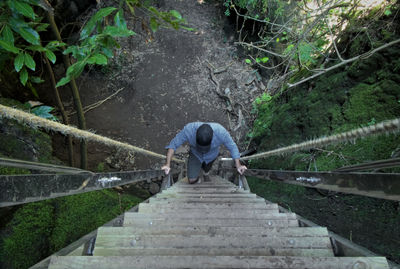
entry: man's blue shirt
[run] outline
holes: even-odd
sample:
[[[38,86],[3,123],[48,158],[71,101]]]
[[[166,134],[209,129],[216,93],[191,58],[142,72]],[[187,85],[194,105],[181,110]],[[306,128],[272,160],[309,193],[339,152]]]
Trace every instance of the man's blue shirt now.
[[[201,122],[193,122],[185,125],[185,126],[175,137],[166,148],[167,149],[171,148],[175,151],[180,146],[187,141],[189,143],[191,152],[202,162],[204,162],[207,164],[216,159],[219,153],[219,148],[222,143],[230,152],[232,159],[239,159],[240,157],[239,151],[237,146],[230,135],[228,131],[221,125],[217,123],[208,123],[213,130],[213,136],[210,151],[204,154],[199,152],[196,148],[196,134],[198,127],[205,123]]]

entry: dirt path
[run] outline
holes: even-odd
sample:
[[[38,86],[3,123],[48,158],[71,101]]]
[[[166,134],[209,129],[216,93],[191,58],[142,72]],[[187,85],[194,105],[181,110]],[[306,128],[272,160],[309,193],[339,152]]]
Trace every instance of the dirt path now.
[[[195,31],[161,29],[155,34],[152,42],[146,43],[147,36],[140,28],[140,22],[129,22],[139,34],[132,38],[121,42],[121,49],[116,56],[112,69],[104,72],[92,72],[81,79],[80,84],[83,105],[86,106],[105,98],[122,87],[123,89],[117,96],[86,114],[88,128],[106,136],[164,154],[164,147],[186,123],[194,121],[208,121],[219,122],[230,131],[235,141],[241,145],[248,128],[251,106],[251,97],[262,92],[260,84],[248,83],[255,75],[244,62],[237,59],[236,47],[232,44],[233,31],[224,31],[222,25],[228,25],[225,17],[216,4],[212,3],[199,4],[196,0],[167,0],[161,8],[165,10],[175,9],[179,11]],[[111,150],[96,145],[89,150],[90,157],[89,168],[94,169],[105,157],[103,152],[113,155]],[[135,167],[143,169],[149,166],[148,158],[136,158]],[[226,71],[214,74],[211,80],[210,67],[214,70],[226,67]],[[133,160],[128,156],[124,155],[119,158]],[[228,102],[227,94],[231,96],[232,103]],[[220,85],[218,94],[215,85]]]

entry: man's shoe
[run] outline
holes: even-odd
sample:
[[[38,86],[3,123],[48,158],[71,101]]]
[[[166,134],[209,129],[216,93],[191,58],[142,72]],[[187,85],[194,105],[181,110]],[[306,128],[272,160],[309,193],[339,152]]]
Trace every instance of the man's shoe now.
[[[203,176],[204,182],[210,182],[211,180],[209,174],[210,173],[203,173]]]

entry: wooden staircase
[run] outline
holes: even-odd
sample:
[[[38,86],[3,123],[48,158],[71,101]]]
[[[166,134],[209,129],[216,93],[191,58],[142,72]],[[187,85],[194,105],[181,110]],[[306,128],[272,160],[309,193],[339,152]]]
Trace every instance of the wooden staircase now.
[[[125,213],[124,223],[123,227],[100,227],[98,231],[93,256],[58,256],[52,257],[49,268],[92,268],[96,269],[105,268],[109,269],[116,268],[260,268],[287,269],[291,268],[302,269],[378,269],[389,268],[385,257],[335,257],[332,248],[327,229],[322,227],[300,227],[295,214],[280,213],[277,204],[266,203],[266,201],[247,191],[240,189],[235,185],[218,177],[213,177],[211,182],[190,185],[181,181],[152,198],[149,203],[140,204],[138,213]]]

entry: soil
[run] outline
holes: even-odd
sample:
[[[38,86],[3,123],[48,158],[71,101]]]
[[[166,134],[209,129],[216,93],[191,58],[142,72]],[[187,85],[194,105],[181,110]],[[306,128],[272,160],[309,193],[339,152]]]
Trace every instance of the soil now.
[[[140,147],[163,154],[168,143],[185,124],[193,121],[218,122],[227,129],[238,144],[242,145],[253,117],[251,111],[253,98],[263,92],[263,85],[255,80],[249,83],[255,75],[253,70],[238,58],[236,48],[233,44],[234,33],[223,13],[215,2],[178,1],[166,0],[162,10],[178,10],[195,31],[161,29],[155,33],[152,43],[147,41],[151,38],[141,27],[141,21],[129,21],[138,34],[127,40],[120,40],[121,47],[110,66],[101,70],[93,70],[81,76],[78,81],[83,107],[104,99],[119,89],[123,89],[120,93],[100,106],[86,113],[87,128],[99,134]],[[124,153],[116,160],[115,151],[96,144],[89,146],[89,170],[95,170],[101,162],[108,163],[108,168],[123,169],[148,169],[156,165],[161,165],[159,160],[142,156],[128,156]],[[68,111],[73,111],[71,95],[66,90],[63,99]],[[215,82],[211,78],[209,65],[213,71],[226,66],[226,71],[214,75]],[[57,149],[56,153],[60,159],[66,160],[66,153],[64,149]],[[64,138],[58,137],[54,144],[63,143]],[[223,97],[228,94],[231,98],[232,104]],[[79,165],[79,154],[75,161]],[[120,162],[128,158],[130,162]],[[216,82],[220,86],[217,91]],[[220,25],[227,25],[223,29]]]

